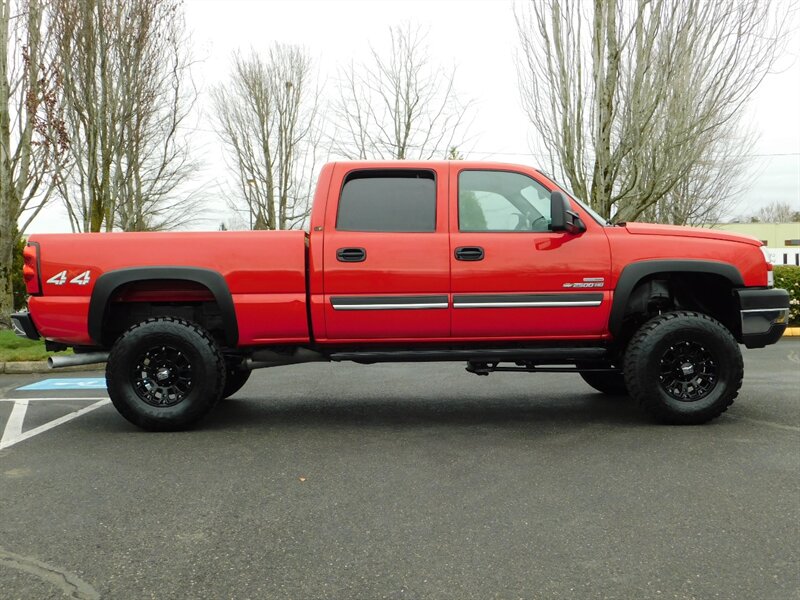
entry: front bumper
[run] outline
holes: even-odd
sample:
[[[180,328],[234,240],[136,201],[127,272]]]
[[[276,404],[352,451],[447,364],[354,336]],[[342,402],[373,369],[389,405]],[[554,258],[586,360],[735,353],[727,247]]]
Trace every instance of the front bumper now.
[[[739,300],[741,319],[742,342],[748,348],[760,348],[777,342],[786,330],[788,324],[789,310],[789,295],[787,291],[782,289],[742,289],[736,291]]]
[[[39,340],[40,336],[31,318],[30,313],[26,312],[20,312],[11,314],[11,320],[13,329],[16,334],[21,337],[26,337],[33,340]]]

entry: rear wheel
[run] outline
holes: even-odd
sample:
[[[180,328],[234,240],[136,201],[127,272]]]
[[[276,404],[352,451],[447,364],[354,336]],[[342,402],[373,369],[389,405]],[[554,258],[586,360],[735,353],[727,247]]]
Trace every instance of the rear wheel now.
[[[106,369],[106,378],[110,399],[122,416],[143,429],[159,431],[185,429],[199,422],[218,402],[225,387],[226,371],[223,355],[214,339],[198,325],[172,317],[151,318],[129,328],[112,347]]]
[[[624,377],[631,395],[645,411],[661,422],[676,424],[697,424],[704,423],[720,415],[733,403],[741,386],[743,374],[743,362],[738,344],[730,332],[719,322],[705,314],[686,311],[677,311],[660,315],[645,323],[633,337],[626,351],[624,362]]]
[[[628,392],[622,372],[611,372],[588,371],[579,373],[585,382],[596,390],[608,395],[615,396],[627,396]]]

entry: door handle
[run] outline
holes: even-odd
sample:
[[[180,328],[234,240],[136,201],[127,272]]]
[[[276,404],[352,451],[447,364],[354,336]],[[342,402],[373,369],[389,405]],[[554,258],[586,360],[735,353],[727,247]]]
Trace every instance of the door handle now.
[[[366,250],[363,248],[341,248],[336,251],[337,260],[341,262],[363,262],[366,258]]]
[[[482,247],[475,246],[471,247],[458,247],[455,251],[455,259],[462,261],[479,261],[484,259],[484,251]]]

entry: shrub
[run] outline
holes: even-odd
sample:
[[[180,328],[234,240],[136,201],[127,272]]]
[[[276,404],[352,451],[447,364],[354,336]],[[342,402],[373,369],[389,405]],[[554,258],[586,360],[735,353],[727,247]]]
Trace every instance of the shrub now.
[[[775,287],[785,289],[789,292],[790,298],[790,309],[789,322],[791,326],[796,326],[800,325],[800,266],[775,265],[774,272]]]

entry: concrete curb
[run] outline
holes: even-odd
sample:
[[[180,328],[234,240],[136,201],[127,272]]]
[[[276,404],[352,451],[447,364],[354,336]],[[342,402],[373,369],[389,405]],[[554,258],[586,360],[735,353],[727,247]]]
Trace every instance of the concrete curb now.
[[[103,368],[98,365],[81,365],[56,369],[51,369],[48,365],[47,361],[13,361],[9,362],[4,362],[0,363],[0,374],[31,374],[44,373],[75,372],[98,370],[98,368]]]
[[[795,326],[793,327],[787,327],[787,328],[784,334],[784,337],[800,337],[800,326]]]

